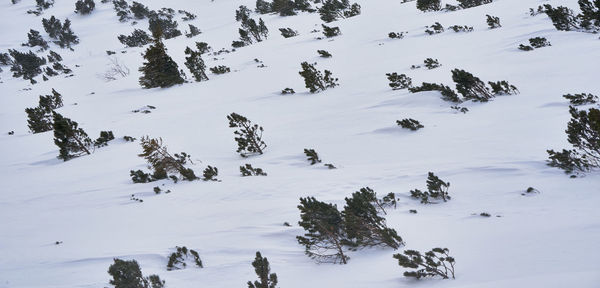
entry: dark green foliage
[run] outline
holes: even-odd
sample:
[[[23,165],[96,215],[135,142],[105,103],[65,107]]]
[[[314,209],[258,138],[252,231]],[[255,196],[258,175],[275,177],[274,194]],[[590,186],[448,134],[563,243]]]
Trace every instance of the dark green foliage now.
[[[427,191],[424,192],[418,189],[412,190],[410,191],[411,197],[415,198],[419,198],[423,204],[432,203],[431,199],[437,200],[441,199],[445,202],[451,199],[448,193],[448,191],[450,184],[449,182],[444,182],[432,172],[428,172],[428,178],[426,182],[427,186]]]
[[[454,271],[455,259],[449,255],[449,249],[445,248],[433,248],[432,250],[427,252],[423,255],[418,251],[414,250],[406,250],[401,254],[395,254],[393,257],[398,260],[398,264],[402,267],[406,268],[417,269],[417,270],[404,272],[404,277],[413,277],[417,279],[428,277],[440,276],[444,279],[454,278]]]
[[[387,214],[385,210],[386,207],[392,207],[395,209],[397,206],[397,201],[395,193],[391,192],[390,192],[380,200],[378,198],[376,202],[376,203],[380,210],[385,214]]]
[[[216,66],[209,69],[213,74],[218,74],[216,75],[228,73],[232,70],[228,67],[223,65],[218,65],[220,66]]]
[[[583,105],[594,104],[598,102],[599,100],[598,96],[588,93],[581,93],[579,94],[567,94],[562,96],[566,99],[569,100],[572,105],[577,106]]]
[[[437,11],[441,9],[441,0],[417,0],[416,3],[416,8],[420,10],[425,12],[432,11]]]
[[[231,45],[235,48],[237,48],[249,45],[255,42],[260,42],[268,37],[268,29],[265,24],[261,17],[257,23],[254,19],[250,18],[250,10],[244,6],[240,6],[240,7],[236,12],[236,20],[241,22],[241,27],[238,31],[240,36],[240,41],[234,41]]]
[[[281,16],[292,16],[297,14],[295,10],[295,4],[293,0],[273,0],[272,5],[271,3],[272,11],[276,13],[277,13]]]
[[[437,34],[444,32],[444,30],[443,26],[439,22],[435,22],[434,24],[430,26],[426,26],[426,28],[425,32],[430,35]]]
[[[578,17],[581,21],[581,27],[587,30],[600,30],[600,0],[579,0],[578,3],[582,12]]]
[[[26,108],[25,111],[28,117],[27,123],[29,128],[32,133],[40,133],[52,130],[52,117],[51,113],[47,113],[44,109],[39,107],[33,108]]]
[[[424,66],[429,70],[437,68],[442,66],[437,59],[428,58],[424,60]]]
[[[376,196],[375,192],[369,187],[365,187],[352,194],[352,198],[345,198],[346,204],[342,213],[345,225],[345,229],[351,248],[356,249],[364,247],[372,247],[376,246],[383,247],[389,247],[396,249],[405,244],[402,239],[395,230],[387,227],[385,219],[378,215],[378,210],[375,205],[379,201]]]
[[[153,176],[148,173],[143,172],[145,171],[140,170],[134,171],[135,170],[130,170],[130,178],[131,176],[133,182],[136,183],[146,183],[151,182],[156,180]]]
[[[357,3],[355,3],[351,5],[350,8],[344,11],[344,17],[347,18],[353,17],[361,14],[361,6]]]
[[[76,44],[80,43],[78,38],[73,32],[70,27],[70,22],[69,18],[64,21],[62,32],[60,33],[57,41],[54,41],[54,43],[59,45],[62,48],[71,48],[71,44]]]
[[[190,31],[191,32],[185,34],[187,38],[191,38],[200,34],[202,34],[201,33],[200,29],[195,26],[191,24],[188,24]]]
[[[323,24],[321,25],[323,28],[323,34],[328,38],[330,38],[341,35],[341,31],[339,27],[330,27]]]
[[[97,147],[103,147],[108,145],[108,142],[115,139],[114,135],[112,131],[101,131],[100,134],[99,138],[97,138],[94,142],[94,146]]]
[[[123,136],[123,140],[125,140],[127,142],[133,142],[137,139],[136,138],[129,136]]]
[[[244,166],[240,166],[240,171],[242,175],[242,177],[251,176],[267,176],[267,172],[266,174],[261,168],[254,168],[250,165],[252,164],[245,164]]]
[[[284,38],[289,38],[294,37],[298,35],[298,31],[294,30],[291,28],[279,28],[279,30]]]
[[[60,54],[57,53],[53,51],[50,51],[48,57],[47,55],[48,61],[48,62],[52,63],[59,62],[63,60]]]
[[[443,101],[448,101],[454,103],[461,103],[462,101],[458,95],[449,87],[442,84],[428,83],[424,82],[421,86],[413,87],[408,88],[411,93],[414,93],[426,91],[437,91],[441,92]]]
[[[189,69],[193,76],[196,81],[199,82],[209,80],[206,74],[205,69],[206,71],[206,66],[201,56],[202,53],[198,51],[195,51],[188,47],[186,47],[185,54],[187,55],[185,59],[186,59],[185,66]]]
[[[135,29],[130,36],[124,35],[120,35],[118,36],[118,40],[123,44],[129,47],[141,47],[153,41],[151,37],[148,33],[143,30],[139,29]]]
[[[493,0],[456,0],[459,2],[459,6],[464,9],[479,6],[485,4],[492,3]]]
[[[295,91],[291,88],[286,88],[282,90],[281,93],[282,94],[284,95],[289,94],[295,94]]]
[[[591,108],[587,111],[583,110],[578,110],[574,107],[570,107],[571,119],[566,130],[568,142],[573,146],[574,150],[564,150],[561,152],[556,152],[552,150],[547,151],[550,157],[548,166],[557,167],[565,170],[565,173],[584,172],[600,167],[600,109]]]
[[[301,65],[303,70],[298,73],[304,78],[305,86],[309,89],[310,93],[315,93],[320,91],[324,91],[329,88],[333,88],[340,84],[337,84],[338,78],[333,78],[332,73],[328,70],[324,70],[323,73],[315,68],[316,63],[310,64],[307,62],[302,62]]]
[[[131,18],[130,15],[130,11],[128,3],[124,0],[114,0],[112,1],[114,10],[115,10],[120,22],[125,22]]]
[[[140,85],[144,88],[154,88],[158,87],[165,88],[170,87],[174,85],[183,83],[184,81],[180,74],[178,66],[166,52],[166,48],[162,42],[159,35],[155,35],[154,42],[149,48],[147,48],[143,56],[146,61],[138,70],[143,73],[139,80]]]
[[[12,65],[13,63],[13,61],[8,53],[0,53],[0,65]]]
[[[91,13],[94,9],[95,8],[95,4],[93,0],[78,0],[75,4],[75,13],[78,13],[82,15],[86,15]]]
[[[526,51],[530,51],[534,50],[534,48],[530,46],[526,45],[520,44],[518,48],[519,50]]]
[[[339,18],[346,18],[344,11],[350,8],[350,4],[348,0],[324,0],[322,6],[318,10],[320,15],[320,19],[327,23],[337,20]],[[358,6],[358,14],[360,14],[360,6]]]
[[[394,39],[403,39],[405,34],[409,32],[390,32],[388,35],[389,38]]]
[[[468,26],[453,25],[453,26],[448,27],[448,29],[452,30],[457,33],[460,32],[472,32],[474,27]]]
[[[409,88],[412,86],[412,79],[406,75],[404,74],[398,74],[395,72],[391,73],[386,73],[387,79],[390,81],[389,86],[394,90],[399,90]]]
[[[305,235],[296,237],[299,243],[305,247],[305,254],[321,263],[335,263],[346,264],[349,258],[344,254],[346,249],[344,245],[348,244],[345,231],[344,222],[341,214],[335,205],[325,203],[318,201],[313,197],[300,198],[300,204],[298,207],[301,213],[301,221],[298,222],[300,226],[306,230]]]
[[[495,95],[509,95],[518,94],[519,90],[513,85],[509,84],[508,82],[503,80],[503,81],[492,82],[488,82],[488,83],[492,89],[492,93]]]
[[[92,141],[87,134],[82,128],[78,128],[78,123],[57,113],[52,111],[54,138],[55,145],[59,147],[59,154],[58,158],[65,161],[86,154],[91,154],[90,150],[93,145]]]
[[[483,212],[479,214],[481,217],[491,217],[491,214],[490,214],[486,212]]]
[[[236,135],[235,140],[237,142],[238,146],[237,152],[243,157],[247,157],[256,154],[263,154],[263,151],[267,146],[262,139],[263,127],[253,123],[245,117],[236,113],[232,113],[226,117],[229,121],[229,128],[240,128],[233,133]]]
[[[148,277],[143,277],[141,270],[137,261],[133,260],[128,261],[115,258],[114,263],[109,268],[108,273],[114,278],[109,283],[117,288],[164,288],[165,282],[160,279],[158,275],[152,275]]]
[[[307,157],[307,159],[310,163],[310,165],[315,165],[313,164],[321,163],[321,159],[319,157],[317,153],[314,149],[304,149],[304,153]]]
[[[183,21],[189,21],[193,20],[197,18],[197,15],[194,14],[184,10],[178,10],[178,13],[185,15],[182,18]]]
[[[275,288],[278,282],[276,273],[270,273],[270,265],[266,257],[263,258],[260,252],[257,251],[255,259],[252,264],[258,277],[260,281],[256,281],[255,280],[253,284],[252,281],[248,281],[248,288]]]
[[[202,180],[207,181],[220,181],[215,177],[218,176],[218,169],[215,167],[208,165],[208,166],[203,172],[203,176]]]
[[[259,13],[260,14],[265,14],[270,13],[272,12],[272,8],[271,3],[264,0],[257,0],[256,3],[256,7],[255,12]]]
[[[498,28],[502,26],[500,23],[500,18],[495,16],[488,15],[486,14],[487,19],[486,20],[487,23],[490,29],[493,29]]]
[[[406,118],[406,119],[396,121],[398,125],[402,127],[402,128],[409,129],[412,131],[415,131],[424,127],[420,122],[414,119],[410,118]]]
[[[133,1],[131,6],[129,8],[135,19],[142,19],[150,17],[152,14],[148,7],[141,3],[134,1]]]
[[[45,50],[49,48],[47,41],[45,41],[38,31],[31,29],[30,30],[30,31],[27,36],[28,36],[28,42],[21,45],[23,46],[34,47],[39,46],[41,51]]]
[[[472,100],[476,102],[486,102],[490,99],[494,97],[485,85],[481,80],[465,70],[455,69],[452,72],[452,78],[456,85],[456,90],[467,100]]]
[[[42,21],[43,26],[45,30],[49,35],[50,38],[56,39],[60,33],[62,29],[62,26],[61,21],[53,16],[52,16],[48,19],[43,18]]]
[[[41,65],[46,64],[46,59],[42,57],[39,57],[34,53],[30,51],[26,53],[23,53],[13,49],[9,49],[9,53],[13,59],[11,69],[10,69],[13,73],[13,77],[17,78],[21,77],[26,80],[34,82],[33,78],[42,73]]]
[[[333,165],[333,164],[329,163],[327,163],[323,165],[329,169],[336,169],[338,168]]]
[[[207,44],[209,43],[203,42],[196,42],[196,46],[200,54],[204,54],[209,52],[213,49]]]
[[[108,273],[114,278],[110,282],[110,284],[115,286],[115,288],[143,288],[147,287],[147,283],[144,280],[141,270],[137,261],[133,260],[127,261],[114,258],[114,263],[109,268]]]
[[[187,267],[186,259],[191,255],[195,264],[200,268],[203,268],[202,262],[197,251],[193,250],[188,250],[188,248],[184,246],[180,247],[176,245],[176,251],[171,254],[168,261],[167,266],[167,270],[171,271],[172,270],[176,270],[183,269]]]
[[[167,147],[163,145],[161,138],[155,139],[149,138],[147,135],[141,138],[140,143],[143,149],[143,153],[137,155],[147,160],[150,169],[154,170],[151,180],[163,179],[169,177],[175,181],[179,179],[175,174],[179,174],[181,179],[191,181],[198,179],[193,170],[185,167],[184,165],[188,162],[192,163],[191,160],[191,156],[184,152],[172,155],[168,152]]]
[[[329,58],[332,57],[332,54],[325,50],[317,50],[317,51],[320,56],[321,57],[325,58]]]
[[[535,37],[529,39],[530,45],[535,48],[540,48],[544,47],[551,46],[551,44],[546,38],[542,37]]]
[[[49,8],[54,5],[55,0],[36,0],[36,5],[38,9],[44,10]]]
[[[556,29],[559,30],[566,31],[575,30],[579,28],[579,24],[577,20],[577,17],[573,15],[573,11],[568,8],[563,6],[559,6],[555,8],[548,4],[544,4],[545,12],[551,20]]]
[[[169,17],[165,17],[159,14],[158,15],[154,15],[150,17],[149,22],[149,29],[152,33],[152,35],[160,35],[166,39],[174,38],[183,35],[181,31],[177,29],[178,25],[176,21]]]

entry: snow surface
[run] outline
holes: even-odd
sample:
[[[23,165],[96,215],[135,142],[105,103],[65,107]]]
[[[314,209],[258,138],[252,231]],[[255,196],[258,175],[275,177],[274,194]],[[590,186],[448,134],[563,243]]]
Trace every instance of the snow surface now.
[[[318,41],[321,21],[316,13],[294,16],[262,15],[270,31],[269,40],[214,57],[204,57],[207,66],[228,65],[233,73],[209,76],[211,81],[185,84],[167,89],[141,89],[137,81],[144,48],[123,48],[116,35],[147,28],[147,23],[119,23],[111,4],[96,3],[96,10],[88,17],[74,14],[74,1],[59,1],[39,17],[26,14],[35,1],[24,0],[13,6],[8,0],[0,4],[1,50],[20,49],[30,28],[43,32],[41,17],[70,18],[81,41],[72,52],[52,45],[76,75],[70,78],[55,77],[35,85],[12,77],[7,66],[1,74],[0,100],[0,287],[107,287],[110,277],[106,272],[114,258],[137,259],[145,275],[159,274],[169,287],[245,287],[247,281],[257,279],[250,264],[257,250],[268,258],[283,287],[600,287],[600,208],[600,174],[596,172],[574,179],[546,165],[547,149],[569,148],[564,130],[570,117],[563,93],[599,93],[600,41],[595,34],[556,31],[546,15],[529,16],[528,8],[547,3],[577,8],[577,1],[497,0],[490,4],[455,12],[419,12],[413,2],[401,4],[399,0],[360,0],[362,15],[330,23],[341,28],[342,36]],[[382,195],[395,191],[401,198],[398,208],[387,214],[388,226],[397,230],[407,243],[405,249],[428,250],[433,247],[448,247],[456,260],[456,280],[427,279],[418,281],[405,278],[392,255],[403,250],[367,249],[351,253],[348,265],[317,264],[306,256],[294,237],[304,232],[297,224],[299,197],[311,196],[343,207],[344,198],[366,185]],[[37,106],[38,95],[49,94],[52,88],[63,94],[65,106],[57,111],[78,122],[94,138],[103,130],[113,130],[118,139],[91,155],[61,162],[51,133],[29,134],[24,108]],[[254,9],[254,0],[230,1],[139,0],[152,9],[167,7],[192,11],[199,17],[191,22],[204,32],[190,39],[183,36],[165,41],[171,55],[183,69],[184,49],[198,41],[207,42],[217,51],[238,38],[234,10],[242,4]],[[456,113],[436,92],[412,93],[390,90],[385,72],[407,73],[415,83],[432,82],[453,86],[450,69],[464,69],[487,81],[507,80],[519,88],[521,94],[499,97],[488,103],[465,103],[469,113]],[[121,141],[123,135],[161,137],[171,152],[187,151],[197,163],[191,167],[199,174],[208,165],[219,167],[219,182],[195,182],[132,184],[128,171],[146,168],[139,144]],[[226,116],[234,111],[265,127],[264,138],[268,146],[263,156],[240,158]],[[424,189],[428,170],[450,182],[451,202],[425,206],[407,196],[410,189]],[[298,72],[302,61],[317,62],[317,69],[331,69],[341,86],[316,94],[308,93]],[[205,267],[166,272],[167,257],[175,245],[198,250]],[[128,77],[107,83],[98,77],[109,63],[105,50],[117,51],[116,57],[132,70]],[[445,26],[472,25],[475,32],[426,35],[423,27],[438,21]],[[334,163],[338,170],[308,165],[302,149],[315,148],[325,163]],[[516,48],[536,36],[546,37],[553,45],[526,53]],[[240,177],[238,167],[246,163],[265,169],[268,177]],[[415,133],[396,126],[396,119],[415,118],[426,126]],[[409,68],[429,57],[438,59],[443,66],[433,70]],[[489,31],[484,15],[500,16],[503,27]],[[278,33],[283,26],[298,30],[301,36],[285,39]],[[395,40],[386,37],[389,32],[409,31],[405,39]],[[520,195],[530,185],[542,192],[528,198]],[[149,114],[130,112],[146,105],[158,107]],[[173,192],[156,196],[151,188],[158,185]],[[318,58],[317,49],[331,51],[333,58]],[[297,90],[295,95],[279,95],[286,86]],[[254,59],[259,58],[267,67],[258,69]],[[482,212],[493,214],[490,218],[477,216]],[[145,202],[130,201],[131,194]],[[178,21],[183,31],[189,22]]]

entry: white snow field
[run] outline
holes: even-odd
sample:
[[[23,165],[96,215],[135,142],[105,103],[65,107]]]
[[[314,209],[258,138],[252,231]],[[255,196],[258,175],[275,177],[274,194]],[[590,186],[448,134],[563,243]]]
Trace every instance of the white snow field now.
[[[594,171],[573,179],[559,169],[546,166],[547,149],[570,148],[564,131],[570,118],[564,93],[600,93],[600,41],[597,34],[557,31],[545,13],[531,17],[528,10],[541,4],[566,5],[578,11],[577,0],[496,0],[491,4],[453,12],[420,12],[412,2],[402,4],[400,0],[358,0],[363,14],[327,24],[341,27],[342,36],[321,40],[319,13],[301,13],[292,17],[252,14],[255,19],[262,17],[270,31],[268,40],[216,56],[203,56],[207,66],[228,65],[233,72],[221,75],[208,74],[210,81],[187,83],[164,89],[142,89],[138,82],[145,48],[125,48],[116,38],[137,28],[147,30],[147,21],[120,23],[111,3],[96,2],[96,10],[85,17],[74,13],[74,1],[59,1],[38,17],[25,12],[35,7],[35,1],[24,0],[14,5],[4,0],[0,5],[0,52],[36,50],[21,46],[31,28],[47,37],[40,20],[54,15],[61,20],[68,17],[81,42],[70,51],[50,44],[76,76],[67,78],[58,76],[31,86],[28,81],[11,77],[10,67],[2,67],[0,92],[0,287],[110,287],[108,269],[114,258],[138,260],[144,275],[158,274],[168,287],[247,287],[246,282],[257,278],[251,265],[257,250],[267,257],[282,287],[355,287],[359,288],[426,287],[578,287],[600,287],[600,171]],[[368,185],[381,196],[394,191],[400,198],[397,209],[388,210],[387,222],[407,243],[398,250],[373,248],[351,252],[348,265],[318,264],[307,256],[295,237],[305,232],[299,225],[299,198],[309,196],[344,207],[344,198]],[[164,41],[169,53],[192,80],[184,64],[184,49],[202,40],[218,51],[239,38],[234,13],[241,4],[254,10],[255,0],[139,0],[153,10],[165,7],[184,9],[199,16],[188,23],[175,16],[183,32],[191,22],[204,33],[190,39],[182,36]],[[113,130],[117,139],[90,155],[62,162],[51,132],[30,134],[24,108],[37,106],[38,96],[49,94],[53,88],[63,95],[65,106],[56,111],[77,122],[93,139],[103,130]],[[466,114],[456,112],[434,92],[411,93],[389,88],[385,73],[406,73],[417,86],[422,82],[442,83],[454,88],[450,70],[464,69],[486,81],[506,80],[517,87],[521,94],[497,97],[488,103],[465,102]],[[147,168],[138,140],[140,136],[161,137],[171,152],[186,151],[196,163],[190,166],[198,176],[207,165],[218,167],[220,182],[189,181],[133,184],[128,171]],[[406,278],[392,255],[407,249],[426,251],[434,247],[447,247],[456,259],[456,280]],[[226,116],[234,111],[264,127],[265,154],[242,159]],[[429,170],[450,183],[450,202],[426,205],[409,197],[410,189],[424,189]],[[310,95],[298,73],[304,60],[333,72],[340,86]],[[166,262],[175,245],[197,250],[205,267],[167,271]],[[108,69],[108,49],[131,70],[131,75],[108,83],[97,76]],[[436,23],[474,26],[472,33],[447,32],[428,36],[424,27]],[[516,48],[534,36],[546,37],[553,45],[525,53]],[[334,163],[336,170],[308,163],[302,149],[315,148],[325,163]],[[240,177],[239,166],[248,163],[266,170],[268,177]],[[396,119],[417,118],[426,128],[413,132],[396,125]],[[427,58],[436,58],[443,66],[437,69],[409,69]],[[501,17],[502,28],[489,30],[485,14]],[[277,28],[292,27],[301,35],[283,39]],[[388,32],[409,31],[404,39],[388,39]],[[131,112],[147,104],[157,107],[148,114]],[[526,188],[534,187],[542,193],[522,197]],[[333,58],[319,58],[319,48],[332,52]],[[281,89],[292,87],[297,94],[280,95]],[[155,195],[155,185],[172,193]],[[134,143],[121,140],[126,134],[138,138]],[[258,68],[254,58],[264,62],[265,68]],[[132,193],[144,203],[130,200]],[[478,216],[485,211],[493,217]]]

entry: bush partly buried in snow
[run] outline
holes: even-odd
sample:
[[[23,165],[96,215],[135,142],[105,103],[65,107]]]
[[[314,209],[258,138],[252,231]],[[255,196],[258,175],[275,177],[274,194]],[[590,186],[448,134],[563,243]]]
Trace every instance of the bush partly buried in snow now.
[[[395,254],[393,257],[398,260],[398,264],[402,267],[406,268],[417,269],[417,270],[404,272],[404,277],[412,277],[418,279],[428,277],[440,276],[444,279],[454,278],[454,271],[455,259],[448,254],[449,250],[446,248],[433,248],[432,250],[422,254],[418,251],[414,250],[406,250],[401,254]]]

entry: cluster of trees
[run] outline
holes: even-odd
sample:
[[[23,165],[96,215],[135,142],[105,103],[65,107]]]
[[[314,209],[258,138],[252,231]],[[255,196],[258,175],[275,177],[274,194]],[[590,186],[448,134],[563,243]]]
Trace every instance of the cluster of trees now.
[[[268,37],[268,29],[265,24],[261,17],[258,22],[258,23],[253,19],[250,16],[251,11],[247,7],[242,5],[236,12],[236,21],[241,22],[241,28],[238,30],[240,37],[238,41],[233,41],[232,47],[237,48],[246,46],[251,44],[255,42],[260,42],[264,40]]]
[[[390,82],[389,85],[394,90],[407,89],[412,93],[427,91],[439,91],[442,95],[443,100],[455,103],[460,103],[464,101],[486,102],[498,95],[507,95],[516,94],[519,92],[517,88],[506,81],[488,82],[489,87],[477,77],[467,71],[459,69],[452,69],[452,78],[456,85],[456,91],[462,95],[462,99],[456,92],[449,87],[442,84],[428,83],[424,82],[421,86],[412,86],[412,79],[404,74],[391,73],[385,74]]]
[[[445,10],[446,11],[455,11],[461,9],[465,9],[475,7],[482,5],[491,3],[494,0],[456,0],[460,3],[458,6],[447,4],[443,9],[441,4],[441,0],[417,0],[416,5],[417,9],[425,12]]]
[[[301,213],[299,225],[306,230],[305,234],[297,237],[298,243],[305,247],[306,255],[320,262],[346,264],[349,258],[347,254],[347,250],[354,250],[371,247],[388,247],[397,249],[405,243],[394,229],[387,227],[385,218],[380,215],[383,207],[392,201],[385,202],[377,197],[376,193],[367,186],[352,194],[352,198],[345,198],[346,204],[343,211],[339,211],[335,205],[319,201],[312,197],[300,198],[300,203],[298,207]]]
[[[548,15],[556,29],[566,31],[576,30],[594,32],[600,30],[600,1],[596,0],[579,0],[578,3],[581,11],[582,12],[576,15],[570,8],[563,6],[554,7],[548,4],[544,4],[542,11]]]

